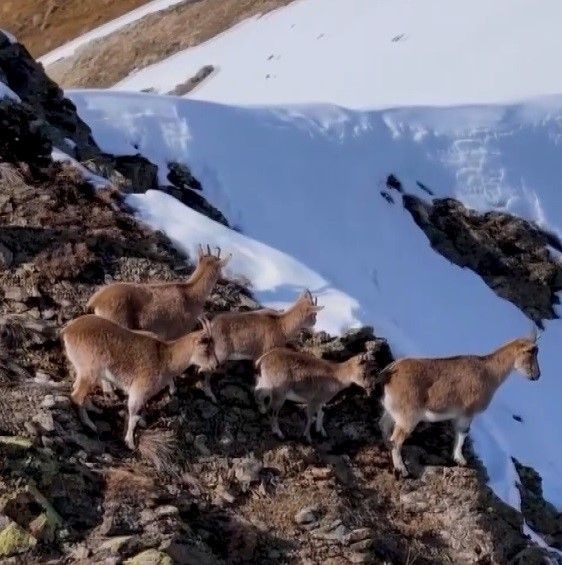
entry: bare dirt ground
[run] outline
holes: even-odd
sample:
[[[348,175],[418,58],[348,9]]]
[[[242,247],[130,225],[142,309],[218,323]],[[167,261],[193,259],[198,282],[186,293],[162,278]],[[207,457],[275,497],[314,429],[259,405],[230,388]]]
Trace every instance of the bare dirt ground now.
[[[29,51],[36,57],[40,56],[76,37],[122,15],[147,2],[149,0],[1,0],[0,5],[0,28],[5,29],[15,35],[21,43],[25,44]]]
[[[142,68],[159,61],[179,51],[202,43],[249,17],[268,12],[276,8],[289,4],[292,0],[200,0],[196,2],[182,4],[146,17],[138,21],[92,45],[81,50],[72,57],[52,64],[47,69],[48,74],[63,88],[82,87],[110,87],[136,69]]]

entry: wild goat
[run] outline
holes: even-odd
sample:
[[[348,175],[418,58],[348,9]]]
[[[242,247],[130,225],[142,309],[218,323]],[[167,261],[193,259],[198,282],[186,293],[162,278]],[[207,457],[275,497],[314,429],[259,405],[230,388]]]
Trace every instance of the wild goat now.
[[[495,392],[514,368],[532,380],[537,380],[541,374],[537,358],[538,351],[536,331],[530,338],[519,338],[505,344],[490,354],[481,356],[467,355],[448,358],[425,359],[405,358],[391,364],[380,373],[384,387],[383,400],[384,412],[380,421],[381,430],[385,439],[390,438],[393,465],[396,473],[405,476],[409,474],[400,454],[403,443],[420,421],[431,422],[454,420],[455,438],[453,454],[454,461],[460,465],[467,465],[462,450],[472,419],[487,408]],[[394,428],[390,437],[393,424]]]
[[[217,358],[220,365],[229,360],[254,360],[271,349],[284,346],[304,328],[311,328],[316,324],[317,312],[323,309],[312,296],[311,292],[306,290],[290,308],[283,312],[279,312],[269,309],[265,309],[249,312],[232,312],[217,315],[212,321],[211,327]],[[210,384],[210,374],[205,377],[204,391],[211,399],[215,400]]]
[[[146,332],[131,331],[112,322],[94,315],[85,315],[69,323],[61,332],[66,355],[76,372],[76,378],[71,396],[72,401],[76,404],[82,422],[92,430],[97,431],[96,427],[89,417],[86,408],[99,412],[87,397],[94,388],[108,382],[124,390],[128,396],[128,423],[125,440],[128,447],[134,450],[134,430],[140,418],[139,413],[149,399],[166,387],[172,385],[174,377],[181,374],[191,365],[197,365],[202,370],[213,370],[217,365],[209,322],[202,319],[203,329],[185,335],[173,341],[165,342],[151,336]]]
[[[89,300],[87,308],[97,315],[129,329],[151,331],[164,340],[176,339],[194,328],[198,318],[203,312],[206,300],[221,275],[221,270],[232,256],[220,258],[221,249],[217,247],[217,256],[212,254],[207,244],[207,253],[203,251],[202,246],[198,246],[198,266],[186,282],[154,283],[114,283],[101,288]]]
[[[277,348],[261,356],[256,362],[256,366],[260,371],[255,390],[256,401],[262,413],[266,413],[269,407],[271,411],[271,428],[273,433],[281,439],[285,438],[279,427],[278,414],[286,399],[306,404],[307,418],[304,435],[308,442],[312,442],[310,432],[313,417],[316,416],[316,430],[323,438],[327,436],[323,423],[323,408],[337,393],[353,384],[370,391],[368,356],[363,353],[355,356],[344,362],[339,363],[331,362],[318,358],[311,354],[282,348]]]

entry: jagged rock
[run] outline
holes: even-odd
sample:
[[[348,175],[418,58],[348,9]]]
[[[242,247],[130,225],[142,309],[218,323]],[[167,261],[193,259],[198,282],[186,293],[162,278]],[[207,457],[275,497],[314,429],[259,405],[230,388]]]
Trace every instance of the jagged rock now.
[[[214,71],[214,65],[204,65],[197,73],[188,79],[184,82],[179,84],[172,90],[168,94],[170,95],[183,96],[188,93],[192,90],[198,85]]]
[[[7,86],[21,98],[23,111],[28,113],[25,122],[31,128],[40,127],[46,138],[57,147],[79,159],[87,158],[99,151],[92,137],[90,128],[80,119],[72,102],[65,97],[61,89],[46,75],[42,66],[34,60],[22,44],[3,41],[0,44],[0,72]],[[5,113],[0,103],[0,117]],[[68,145],[67,139],[72,140],[72,144]],[[29,155],[33,147],[28,147]],[[5,37],[0,31],[0,37]]]
[[[521,218],[502,212],[488,212],[483,214],[467,208],[460,202],[452,198],[436,199],[431,203],[412,195],[403,195],[403,206],[409,211],[416,223],[424,232],[435,250],[457,265],[468,268],[476,272],[497,295],[513,303],[529,317],[540,325],[544,319],[553,319],[557,317],[554,307],[559,301],[557,296],[562,280],[562,263],[550,254],[548,246],[562,252],[562,244],[556,236]]]
[[[182,163],[174,162],[169,162],[168,167],[169,171],[167,177],[171,184],[178,188],[183,189],[203,190],[201,184],[192,174],[188,166]]]
[[[12,265],[13,261],[13,254],[10,249],[7,248],[4,244],[0,243],[0,269],[4,269],[8,268]]]
[[[180,188],[173,186],[161,186],[160,189],[169,194],[187,206],[216,221],[228,227],[229,227],[228,221],[221,211],[213,206],[202,196],[193,190],[186,188]]]
[[[115,162],[115,169],[125,177],[128,181],[128,187],[121,187],[127,192],[133,193],[142,192],[146,192],[146,190],[158,188],[158,183],[157,179],[158,167],[140,154],[135,155],[117,156],[114,158]]]

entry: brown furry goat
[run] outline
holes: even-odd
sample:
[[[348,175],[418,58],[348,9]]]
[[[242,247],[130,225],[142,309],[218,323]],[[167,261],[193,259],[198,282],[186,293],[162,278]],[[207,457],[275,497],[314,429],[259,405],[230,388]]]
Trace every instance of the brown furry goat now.
[[[390,437],[393,464],[396,473],[407,476],[408,472],[400,455],[403,443],[420,421],[431,422],[453,420],[455,430],[454,459],[457,464],[466,465],[462,450],[472,419],[487,408],[495,392],[514,368],[532,380],[537,380],[541,374],[537,358],[538,350],[536,332],[532,337],[516,339],[505,344],[490,354],[481,356],[467,355],[448,358],[425,359],[405,358],[391,364],[380,373],[384,384],[384,393],[382,401],[385,410],[380,421],[381,430],[386,438]]]
[[[316,430],[323,438],[327,436],[323,423],[323,408],[335,395],[352,384],[356,384],[366,390],[370,389],[368,357],[363,353],[355,356],[344,362],[331,362],[318,358],[311,354],[277,347],[257,359],[256,366],[260,371],[255,390],[256,400],[263,414],[271,407],[271,428],[273,433],[282,440],[284,437],[279,427],[278,414],[286,399],[306,404],[307,410],[307,419],[304,435],[308,442],[312,442],[310,432],[312,420],[316,415]]]
[[[220,259],[220,247],[216,256],[212,255],[208,245],[206,254],[199,245],[197,267],[186,282],[156,283],[114,283],[101,288],[89,300],[87,308],[97,315],[129,329],[151,331],[164,340],[176,339],[195,327],[198,317],[202,314],[206,300],[221,275],[221,270],[229,260],[231,256]]]
[[[311,291],[305,291],[290,308],[283,312],[279,312],[269,309],[265,309],[249,312],[235,312],[220,314],[213,319],[211,325],[217,358],[220,363],[230,360],[254,360],[271,349],[284,346],[304,328],[312,328],[316,322],[317,312],[323,309],[312,296]],[[215,401],[210,385],[210,375],[206,375],[204,392]]]
[[[61,332],[66,355],[76,372],[76,378],[71,396],[72,401],[77,405],[81,421],[95,432],[96,427],[87,414],[86,407],[96,410],[87,397],[93,389],[108,382],[124,390],[128,396],[128,423],[125,440],[129,448],[134,449],[134,430],[140,418],[139,413],[149,399],[173,382],[173,378],[181,374],[191,365],[197,365],[202,370],[213,370],[217,366],[213,343],[208,320],[202,320],[203,330],[192,332],[173,341],[165,342],[155,338],[144,332],[130,331],[110,321],[94,315],[85,315],[70,322]]]

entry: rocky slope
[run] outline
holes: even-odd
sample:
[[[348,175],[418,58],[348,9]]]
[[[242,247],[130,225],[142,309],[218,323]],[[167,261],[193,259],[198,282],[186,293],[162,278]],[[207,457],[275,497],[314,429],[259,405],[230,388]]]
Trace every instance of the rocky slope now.
[[[435,199],[430,203],[413,195],[403,195],[403,206],[409,211],[417,225],[422,229],[434,249],[455,264],[475,271],[497,295],[513,303],[537,324],[542,325],[542,321],[557,318],[554,307],[560,302],[557,294],[562,288],[562,262],[550,252],[550,248],[562,253],[562,242],[553,234],[547,232],[525,220],[506,213],[490,212],[484,214],[468,209],[460,202],[451,198]]]
[[[33,55],[37,57],[73,39],[77,36],[116,18],[125,13],[147,2],[146,0],[51,0],[46,2],[42,0],[4,0],[0,5],[0,26],[20,38],[28,47]]]
[[[502,504],[485,485],[483,473],[475,459],[467,469],[450,466],[451,435],[446,425],[417,432],[406,449],[406,457],[417,478],[398,482],[390,471],[388,455],[377,428],[378,402],[353,389],[339,396],[326,411],[329,439],[310,446],[302,443],[303,413],[292,405],[283,410],[281,423],[289,438],[283,442],[274,439],[252,398],[253,369],[247,364],[234,362],[215,384],[219,404],[211,404],[193,384],[193,374],[182,380],[175,398],[166,392],[149,404],[147,429],[140,432],[138,453],[128,452],[121,439],[124,422],[123,400],[93,399],[104,411],[95,419],[101,433],[95,437],[81,426],[67,396],[71,380],[57,336],[59,326],[80,313],[96,285],[111,280],[170,280],[185,277],[191,267],[163,237],[140,226],[123,210],[119,193],[112,191],[95,192],[72,170],[53,163],[31,174],[30,168],[3,164],[0,182],[0,244],[11,255],[0,275],[2,330],[0,373],[0,555],[28,563],[48,560],[128,563],[313,562],[445,563],[450,562],[527,562],[544,554],[520,533],[522,516]],[[334,339],[324,334],[303,337],[303,345],[323,356],[342,360],[361,350],[370,351],[380,368],[391,359],[386,342],[365,329]],[[258,306],[244,289],[233,282],[221,281],[208,304],[209,312]]]
[[[92,44],[87,45],[73,56],[49,65],[47,71],[51,77],[65,88],[78,87],[110,87],[136,70],[157,62],[179,51],[202,43],[249,17],[267,12],[290,3],[293,0],[200,0],[193,2],[186,2],[146,17]],[[186,75],[179,80],[178,91],[185,92],[180,86],[191,77]],[[209,61],[210,66],[215,61]]]

